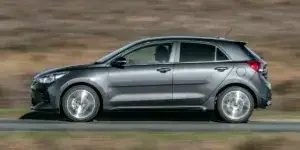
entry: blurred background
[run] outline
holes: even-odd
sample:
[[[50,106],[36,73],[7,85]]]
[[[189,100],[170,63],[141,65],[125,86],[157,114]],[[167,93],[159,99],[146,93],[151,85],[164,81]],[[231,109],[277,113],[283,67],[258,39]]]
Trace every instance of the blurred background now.
[[[295,0],[0,0],[0,108],[24,108],[29,109],[30,105],[29,92],[31,79],[39,72],[52,68],[93,62],[108,53],[128,43],[145,37],[171,35],[218,36],[223,36],[232,28],[231,32],[227,38],[236,40],[247,41],[250,48],[264,57],[269,64],[269,76],[272,86],[274,95],[271,110],[285,112],[294,112],[300,109],[300,69],[299,64],[300,50],[300,0]],[[147,148],[148,142],[156,146],[147,149],[183,149],[190,145],[189,149],[207,148],[212,149],[220,149],[227,148],[221,143],[230,136],[226,134],[222,136],[218,134],[209,136],[213,139],[216,137],[220,138],[218,142],[205,138],[206,142],[193,145],[193,140],[182,141],[173,145],[155,140],[156,136],[166,138],[164,134],[154,136],[150,134],[144,137],[140,149]],[[262,149],[273,149],[272,145],[265,145],[265,143],[276,143],[280,146],[282,142],[290,146],[290,149],[296,149],[299,145],[299,135],[292,135],[271,138],[254,138],[234,147],[234,149],[257,149],[263,147]],[[42,138],[44,135],[57,137],[57,133],[36,134],[26,141],[19,141],[21,145],[34,145],[39,148],[44,145],[53,145],[52,140],[30,140]],[[88,135],[89,140],[98,144],[109,145],[110,140],[119,136],[113,134],[108,136]],[[125,134],[117,142],[121,145],[112,148],[121,149],[131,144],[136,145],[135,141],[127,138],[136,134]],[[185,137],[195,137],[196,141],[202,138],[192,134],[182,135]],[[16,139],[23,139],[30,134],[19,134]],[[233,136],[233,140],[242,138],[243,134]],[[86,133],[78,133],[77,141],[81,141],[80,137]],[[66,135],[77,136],[73,133]],[[226,144],[230,149],[231,145]],[[1,142],[2,145],[8,144]],[[285,137],[289,137],[288,141]]]
[[[299,95],[300,83],[299,76],[300,69],[299,65],[300,47],[300,1],[295,0],[183,0],[99,0],[0,0],[0,8],[0,108],[12,108],[29,107],[29,87],[31,80],[35,74],[46,69],[92,62],[110,52],[132,41],[151,36],[178,35],[213,36],[223,36],[232,28],[227,38],[249,42],[248,46],[265,58],[269,64],[270,79],[274,90],[274,99],[272,109],[281,110],[297,110],[300,106]]]

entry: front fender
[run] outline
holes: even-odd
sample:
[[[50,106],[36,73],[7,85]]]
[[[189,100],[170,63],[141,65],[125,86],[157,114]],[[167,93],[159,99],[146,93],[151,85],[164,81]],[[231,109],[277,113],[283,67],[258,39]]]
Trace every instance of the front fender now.
[[[97,83],[97,81],[92,80],[94,79],[86,78],[76,78],[68,81],[61,86],[59,91],[61,92],[58,95],[57,93],[56,102],[56,107],[59,108],[60,108],[61,100],[61,98],[66,90],[71,87],[75,85],[79,85],[82,84],[91,86],[97,89],[97,91],[101,96],[103,103],[104,106],[107,106],[107,101],[108,97],[105,91],[104,92],[105,87],[103,87]]]

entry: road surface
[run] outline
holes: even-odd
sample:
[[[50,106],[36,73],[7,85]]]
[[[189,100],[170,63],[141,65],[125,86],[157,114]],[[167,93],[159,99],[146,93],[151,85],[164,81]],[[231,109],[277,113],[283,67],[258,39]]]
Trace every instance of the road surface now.
[[[178,132],[183,131],[248,131],[271,132],[300,132],[300,123],[276,122],[250,122],[246,124],[232,124],[212,122],[178,121],[98,121],[86,123],[78,123],[63,121],[54,121],[30,120],[0,120],[0,130],[3,131],[167,131],[174,131]]]
[[[56,114],[48,113],[30,112],[25,114],[18,119],[0,119],[0,131],[177,131],[175,132],[182,131],[248,131],[271,132],[300,132],[300,122],[278,122],[256,121],[251,121],[245,124],[234,124],[222,123],[214,121],[213,113],[183,112],[128,112],[104,113],[94,120],[96,121],[85,123],[78,123],[66,121],[66,118]]]

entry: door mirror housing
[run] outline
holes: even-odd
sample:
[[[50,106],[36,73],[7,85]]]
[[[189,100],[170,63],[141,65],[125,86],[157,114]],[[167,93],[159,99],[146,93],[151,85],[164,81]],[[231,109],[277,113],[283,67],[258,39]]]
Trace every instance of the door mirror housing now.
[[[116,59],[111,63],[111,66],[116,67],[123,67],[126,63],[127,65],[127,61],[124,57],[120,57]]]

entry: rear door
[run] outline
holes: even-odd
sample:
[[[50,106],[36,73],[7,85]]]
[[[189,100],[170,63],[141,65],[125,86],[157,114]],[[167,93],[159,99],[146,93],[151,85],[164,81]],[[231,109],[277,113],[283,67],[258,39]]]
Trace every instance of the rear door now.
[[[229,73],[232,70],[233,66],[228,56],[219,48],[209,43],[197,42],[186,41],[182,41],[177,43],[177,50],[175,60],[174,70],[173,77],[173,100],[178,102],[182,105],[200,105],[206,101],[214,90],[217,88]]]

